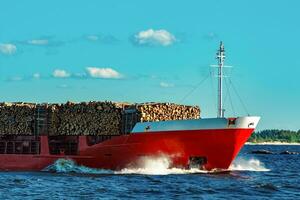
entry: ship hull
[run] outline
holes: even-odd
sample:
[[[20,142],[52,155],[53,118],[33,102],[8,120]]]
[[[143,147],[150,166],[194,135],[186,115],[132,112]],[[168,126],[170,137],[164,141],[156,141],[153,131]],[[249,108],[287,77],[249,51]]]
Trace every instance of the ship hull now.
[[[113,138],[91,146],[87,145],[87,136],[79,136],[79,145],[77,155],[50,155],[47,136],[41,136],[41,153],[36,155],[10,154],[0,154],[0,170],[19,171],[39,171],[44,169],[59,159],[70,159],[74,161],[79,165],[83,165],[88,167],[105,169],[118,170],[129,167],[140,167],[138,160],[150,157],[158,157],[162,156],[168,158],[170,162],[170,168],[174,167],[179,168],[190,168],[192,160],[199,159],[195,166],[205,170],[222,169],[228,169],[228,168],[244,144],[250,136],[254,129],[252,128],[235,128],[231,129],[227,128],[226,129],[188,130],[160,131],[136,133],[127,135],[118,136]]]

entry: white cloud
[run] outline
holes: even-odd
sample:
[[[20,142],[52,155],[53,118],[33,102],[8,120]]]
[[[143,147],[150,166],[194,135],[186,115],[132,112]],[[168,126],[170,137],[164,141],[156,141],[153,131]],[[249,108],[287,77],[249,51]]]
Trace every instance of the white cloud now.
[[[205,35],[204,36],[205,39],[209,40],[213,40],[218,38],[218,35],[217,34],[213,32],[210,32]]]
[[[10,55],[14,54],[17,50],[17,47],[13,44],[5,43],[7,44],[2,43],[1,45],[0,43],[0,53]]]
[[[173,35],[169,32],[163,29],[158,30],[148,29],[149,30],[141,31],[134,36],[135,40],[136,43],[140,45],[157,45],[168,46],[174,43],[176,40],[175,36]]]
[[[33,78],[38,79],[40,79],[41,75],[39,73],[35,73],[31,76],[33,76]]]
[[[59,88],[66,89],[64,88],[68,88],[70,87],[66,84],[62,84],[57,86]]]
[[[46,45],[50,42],[48,40],[44,39],[33,39],[35,40],[31,40],[27,41],[28,44],[35,45]]]
[[[164,88],[168,88],[176,86],[173,84],[164,82],[160,82],[160,86]]]
[[[99,37],[95,35],[89,35],[86,37],[88,40],[95,41],[99,40]]]
[[[92,42],[101,42],[103,44],[115,44],[119,42],[119,40],[115,37],[113,35],[109,35],[108,33],[108,35],[100,34],[97,35],[93,34],[94,35],[89,35],[85,36],[85,40],[86,39]]]
[[[15,76],[11,77],[7,80],[12,81],[20,81],[24,80],[24,78],[20,76]]]
[[[111,68],[103,68],[91,67],[87,67],[86,69],[88,73],[88,75],[94,78],[98,78],[111,79],[117,79],[122,78],[122,75],[118,72],[115,70]]]
[[[70,73],[67,72],[67,71],[59,69],[55,69],[57,70],[54,70],[52,75],[54,76],[52,77],[59,78],[65,78],[70,77]]]
[[[79,78],[85,78],[87,76],[86,73],[75,73],[71,75],[74,77]]]

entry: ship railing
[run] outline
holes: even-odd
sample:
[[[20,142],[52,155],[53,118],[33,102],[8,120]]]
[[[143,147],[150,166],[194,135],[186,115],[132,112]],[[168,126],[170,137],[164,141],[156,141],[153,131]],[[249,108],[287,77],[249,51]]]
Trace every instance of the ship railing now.
[[[102,142],[112,139],[114,137],[121,136],[119,135],[96,135],[94,136],[87,136],[87,142],[88,146],[90,146],[101,143]]]
[[[53,141],[49,141],[49,146],[50,154],[55,155],[77,155],[78,153],[78,141],[73,140],[71,141],[63,141],[55,140]]]
[[[121,134],[130,134],[132,130],[141,117],[140,118],[141,113],[135,108],[131,108],[129,109],[124,109],[122,113],[122,121]]]
[[[0,140],[0,154],[39,154],[40,152],[40,141],[34,140],[23,141],[11,140]]]

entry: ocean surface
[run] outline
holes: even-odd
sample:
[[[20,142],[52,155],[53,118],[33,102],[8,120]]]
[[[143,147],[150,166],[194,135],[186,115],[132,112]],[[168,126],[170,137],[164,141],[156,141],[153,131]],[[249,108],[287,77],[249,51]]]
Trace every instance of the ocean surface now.
[[[173,169],[168,169],[168,159],[164,158],[150,159],[145,161],[145,165],[138,169],[125,169],[121,171],[97,170],[79,166],[72,162],[67,160],[60,160],[50,166],[42,172],[0,172],[0,199],[133,199],[239,199],[300,199],[300,155],[285,155],[279,154],[284,151],[300,152],[300,146],[284,145],[246,145],[242,150],[228,172],[218,173],[209,173],[194,169],[189,170]],[[248,154],[254,150],[269,150],[275,154]]]

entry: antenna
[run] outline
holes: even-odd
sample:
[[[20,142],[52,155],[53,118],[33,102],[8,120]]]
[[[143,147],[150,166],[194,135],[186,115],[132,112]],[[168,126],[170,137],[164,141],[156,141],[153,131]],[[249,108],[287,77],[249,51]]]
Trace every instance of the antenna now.
[[[218,61],[218,112],[217,117],[219,118],[223,118],[224,116],[225,109],[223,109],[223,81],[222,83],[223,75],[223,70],[225,58],[225,51],[224,46],[222,41],[221,40],[219,49],[218,49],[216,58]]]

